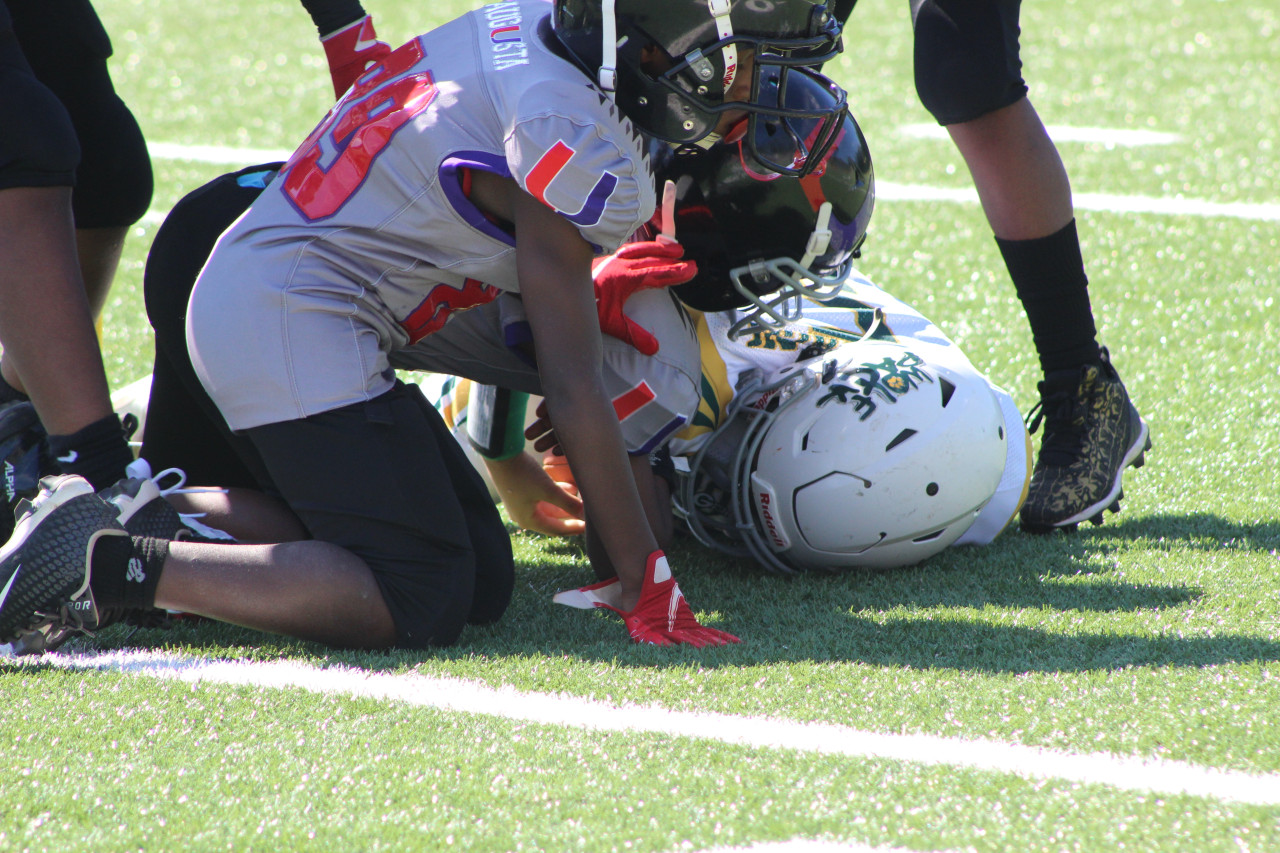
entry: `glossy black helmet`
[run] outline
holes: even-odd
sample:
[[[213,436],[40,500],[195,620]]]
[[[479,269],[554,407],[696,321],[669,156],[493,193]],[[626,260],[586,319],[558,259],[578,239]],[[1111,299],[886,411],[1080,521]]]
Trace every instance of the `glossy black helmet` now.
[[[658,167],[659,184],[673,183],[674,207],[666,213],[673,222],[664,228],[685,247],[686,257],[698,261],[698,276],[674,290],[684,303],[704,312],[754,306],[739,326],[782,324],[797,315],[802,297],[823,301],[836,295],[862,245],[874,205],[874,175],[867,143],[855,119],[846,113],[826,151],[816,152],[813,172],[800,178],[760,170],[743,139],[692,155],[674,155]],[[757,137],[756,149],[788,148],[796,136],[802,140],[814,130],[795,120],[761,118],[752,131]],[[792,73],[786,102],[821,103],[836,100],[835,85],[817,72]]]
[[[792,68],[820,65],[841,51],[840,26],[824,4],[807,0],[555,0],[551,27],[561,43],[590,76],[612,94],[621,111],[642,130],[673,145],[710,144],[717,140],[713,133],[721,115],[734,109],[751,115],[775,116],[787,111],[779,99]],[[747,65],[751,75],[750,93],[727,101],[726,94]],[[826,106],[826,115],[835,125],[844,103]]]

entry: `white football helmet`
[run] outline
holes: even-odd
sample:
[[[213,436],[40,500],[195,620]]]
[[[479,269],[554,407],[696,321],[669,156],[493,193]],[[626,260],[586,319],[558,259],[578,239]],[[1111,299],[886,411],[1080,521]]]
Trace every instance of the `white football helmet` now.
[[[787,573],[909,566],[934,555],[961,536],[996,492],[1006,461],[1006,439],[1001,408],[981,376],[927,363],[904,343],[870,336],[831,353],[786,367],[767,380],[750,382],[736,393],[725,420],[694,457],[679,486],[676,510],[701,542],[726,553],[752,556],[771,571]]]

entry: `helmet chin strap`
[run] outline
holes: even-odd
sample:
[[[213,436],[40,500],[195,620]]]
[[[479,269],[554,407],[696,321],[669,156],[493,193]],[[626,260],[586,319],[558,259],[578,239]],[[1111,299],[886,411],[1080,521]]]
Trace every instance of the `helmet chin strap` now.
[[[824,201],[820,206],[818,211],[814,229],[807,243],[805,253],[799,261],[799,267],[807,269],[814,260],[828,250],[832,235],[829,226],[832,210],[832,204],[828,201]]]
[[[602,58],[598,76],[598,83],[605,92],[616,92],[617,74],[617,35],[616,0],[602,0],[601,8],[602,14]]]
[[[708,0],[708,8],[716,26],[719,39],[723,40],[733,36],[733,30],[731,18],[731,0]],[[735,43],[729,42],[722,50],[725,70],[723,81],[723,91],[727,94],[736,78],[738,70],[738,51]]]

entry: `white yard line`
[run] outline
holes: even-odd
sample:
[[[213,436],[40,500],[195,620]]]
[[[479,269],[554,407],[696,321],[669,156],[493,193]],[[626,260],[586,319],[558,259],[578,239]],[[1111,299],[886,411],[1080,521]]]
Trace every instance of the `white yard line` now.
[[[342,666],[322,668],[287,661],[269,662],[221,661],[154,652],[124,651],[73,655],[46,655],[31,662],[74,669],[109,671],[190,682],[306,690],[320,693],[375,698],[452,711],[481,714],[536,723],[600,730],[657,733],[762,748],[779,748],[814,754],[901,761],[933,766],[963,767],[1039,780],[1058,780],[1168,795],[1181,794],[1258,805],[1280,805],[1280,774],[1255,774],[1196,766],[1183,762],[1139,759],[1102,753],[1083,754],[983,740],[967,740],[927,735],[882,734],[833,725],[710,713],[680,712],[649,706],[617,706],[561,694],[528,693],[450,678],[373,672]]]
[[[1075,209],[1114,213],[1131,213],[1199,217],[1220,217],[1262,221],[1280,222],[1280,203],[1217,202],[1183,198],[1171,198],[1076,192],[1073,196]],[[876,200],[947,202],[979,204],[977,192],[971,188],[952,189],[919,185],[912,185],[876,180]]]
[[[157,159],[172,159],[234,166],[238,168],[263,163],[288,160],[291,152],[285,150],[250,148],[236,148],[208,145],[193,145],[148,141],[147,146],[151,157]]]
[[[1280,203],[1216,202],[1182,198],[1168,198],[1091,193],[1075,193],[1074,200],[1076,209],[1118,213],[1131,213],[1202,217],[1222,217],[1275,222],[1280,222]],[[240,149],[215,146],[190,146],[159,142],[148,142],[151,156],[157,159],[177,159],[237,167],[288,159],[289,151],[251,148]],[[876,186],[878,200],[903,201],[935,201],[978,204],[978,196],[972,188],[952,189],[922,185],[910,185],[878,180]],[[143,217],[142,225],[156,225],[162,221],[168,211],[152,210]]]
[[[878,846],[870,846],[856,843],[803,839],[798,838],[786,841],[761,843],[748,846],[709,848],[701,853],[949,853],[949,851],[914,851],[907,848]]]
[[[1066,126],[1062,125],[1047,125],[1046,129],[1050,137],[1057,143],[1095,143],[1107,146],[1132,147],[1172,144],[1181,141],[1181,135],[1149,130]],[[897,128],[897,133],[906,137],[945,140],[949,138],[945,128],[936,124],[922,123],[903,125]]]

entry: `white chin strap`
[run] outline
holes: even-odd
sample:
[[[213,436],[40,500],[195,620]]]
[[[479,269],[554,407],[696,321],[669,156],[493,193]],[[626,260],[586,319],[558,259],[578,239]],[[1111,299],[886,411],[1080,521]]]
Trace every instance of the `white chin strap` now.
[[[731,0],[708,0],[708,7],[717,29],[719,39],[730,38],[733,34],[733,30],[731,18]],[[723,89],[726,94],[735,80],[738,72],[738,53],[736,45],[731,42],[722,49],[725,71],[723,82]]]
[[[829,249],[832,236],[829,225],[833,207],[829,201],[824,201],[819,208],[814,229],[807,243],[805,252],[798,265],[803,268],[808,268],[813,261]]]
[[[616,92],[617,72],[617,39],[616,0],[602,0],[602,58],[598,76],[598,83],[605,92]]]

